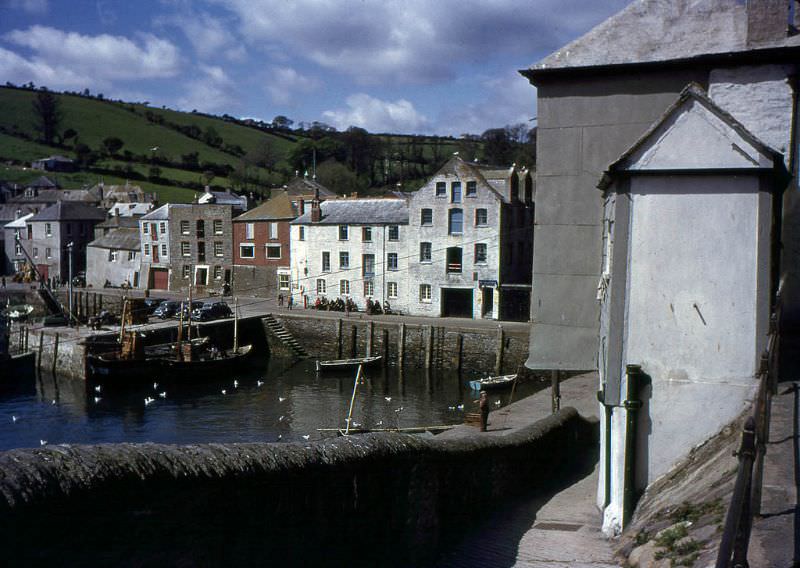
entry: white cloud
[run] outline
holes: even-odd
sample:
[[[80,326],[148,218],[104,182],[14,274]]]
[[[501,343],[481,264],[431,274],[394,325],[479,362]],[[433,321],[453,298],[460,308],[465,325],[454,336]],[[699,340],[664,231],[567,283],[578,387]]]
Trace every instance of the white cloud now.
[[[7,4],[10,8],[24,11],[28,13],[38,15],[45,14],[48,10],[48,0],[7,0]]]
[[[96,85],[105,81],[171,77],[179,72],[180,56],[178,48],[168,41],[149,34],[139,34],[137,43],[126,37],[103,34],[94,37],[73,32],[66,32],[50,27],[36,25],[24,30],[15,30],[4,34],[3,39],[13,44],[30,49],[34,54],[28,61],[30,65],[51,67],[66,75],[78,75],[91,77]]]
[[[51,88],[71,89],[76,88],[84,88],[89,85],[95,84],[88,76],[72,72],[72,70],[56,68],[41,60],[28,60],[13,52],[0,47],[0,77],[13,83],[22,84],[31,81],[38,85],[45,85]]]
[[[244,53],[240,46],[235,45],[235,39],[229,23],[207,13],[192,11],[188,4],[184,4],[178,13],[166,16],[158,17],[154,20],[156,25],[171,25],[180,29],[184,34],[196,53],[202,58],[206,59],[222,55],[230,59],[241,60]]]
[[[349,96],[346,100],[347,108],[325,111],[322,115],[325,121],[330,123],[338,129],[343,130],[351,126],[361,127],[371,132],[391,132],[414,133],[426,131],[429,127],[428,119],[417,111],[411,102],[401,99],[394,101],[384,101],[370,96],[364,93],[360,93]]]
[[[286,67],[273,66],[265,79],[265,89],[275,104],[284,105],[288,105],[294,100],[296,93],[306,93],[311,92],[319,88],[320,84],[318,80],[302,75],[292,68]]]
[[[231,108],[238,104],[235,85],[222,68],[217,66],[209,66],[200,64],[198,68],[202,76],[192,80],[185,84],[185,93],[177,100],[178,108],[185,110],[197,110],[210,113],[221,112],[231,112]]]

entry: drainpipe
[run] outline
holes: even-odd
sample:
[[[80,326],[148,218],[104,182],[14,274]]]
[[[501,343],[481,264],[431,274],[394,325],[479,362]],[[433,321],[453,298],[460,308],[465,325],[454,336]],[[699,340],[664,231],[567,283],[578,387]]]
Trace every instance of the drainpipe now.
[[[626,526],[631,518],[636,502],[635,474],[636,456],[637,426],[637,414],[643,403],[638,398],[639,387],[642,380],[643,373],[640,365],[628,364],[626,368],[626,399],[622,404],[626,411],[625,449],[623,479],[623,504],[622,527]]]
[[[604,497],[602,510],[609,506],[611,500],[610,496],[611,488],[611,451],[612,413],[613,405],[606,404],[605,399],[605,388],[597,391],[597,398],[604,408],[604,433],[605,445],[603,459],[604,483]]]

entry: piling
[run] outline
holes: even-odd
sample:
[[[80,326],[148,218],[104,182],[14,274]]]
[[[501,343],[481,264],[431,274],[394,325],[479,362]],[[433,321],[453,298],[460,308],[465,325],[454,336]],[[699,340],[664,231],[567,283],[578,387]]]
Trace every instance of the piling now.
[[[98,312],[97,307],[97,293],[95,292],[93,293],[92,294],[92,314],[93,316],[97,316]]]
[[[431,369],[433,361],[433,339],[434,329],[432,325],[428,326],[428,330],[425,347],[425,368],[429,370]]]
[[[52,366],[52,373],[56,374],[55,373],[57,368],[57,362],[59,342],[59,334],[57,333],[55,334],[54,343],[53,357]]]
[[[374,321],[369,321],[367,326],[366,347],[366,356],[369,357],[372,355],[373,342],[374,334]]]
[[[455,366],[457,371],[460,372],[462,368],[463,344],[463,335],[459,332],[456,337],[456,355],[455,353],[456,359]]]
[[[389,351],[389,330],[385,328],[382,331],[382,361],[384,366],[388,365]]]
[[[24,347],[24,351],[26,354],[29,350],[29,331],[30,331],[28,326],[25,327]]]
[[[98,298],[98,308],[101,312],[103,309],[103,297],[101,293]]]
[[[557,413],[560,409],[560,402],[561,398],[560,393],[560,374],[558,370],[552,370],[551,373],[551,388],[552,410],[553,414]]]
[[[405,342],[406,332],[405,323],[399,323],[398,352],[398,365],[402,370],[404,363],[405,346]]]
[[[502,372],[502,365],[504,354],[505,341],[504,332],[502,325],[498,325],[497,346],[496,354],[495,371],[495,375],[500,375]]]
[[[342,327],[343,325],[341,317],[337,321],[337,359],[341,359],[343,350],[343,342]]]
[[[351,340],[350,357],[354,359],[357,355],[357,326],[353,325],[351,328]]]
[[[37,363],[37,371],[41,371],[42,362],[43,344],[43,339],[44,335],[43,331],[40,331],[39,338],[38,350]]]

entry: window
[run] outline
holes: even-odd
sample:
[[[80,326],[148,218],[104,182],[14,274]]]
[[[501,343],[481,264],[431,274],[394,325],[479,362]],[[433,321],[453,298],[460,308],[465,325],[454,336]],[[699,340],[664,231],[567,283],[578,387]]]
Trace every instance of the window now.
[[[362,230],[362,241],[365,242],[371,242],[372,240],[372,228],[370,227],[363,227]]]
[[[451,182],[451,203],[460,203],[462,200],[462,193],[461,182]]]
[[[350,284],[349,280],[340,280],[340,294],[343,295],[349,295],[350,293]]]
[[[300,242],[301,241],[305,241],[305,227],[301,227],[298,227],[298,232]]]
[[[27,225],[27,237],[29,240],[33,238],[33,226],[31,225]]]
[[[364,296],[370,296],[374,295],[374,282],[371,280],[367,280],[365,281],[364,282]]]
[[[46,253],[46,258],[52,258],[52,253],[51,248],[46,248],[45,255]]]
[[[432,258],[432,243],[428,242],[420,242],[420,262],[431,262]]]
[[[20,256],[23,254],[21,245],[17,244],[15,246],[15,254],[16,256]]]
[[[205,241],[198,241],[197,244],[197,253],[198,261],[203,262],[205,262],[205,252],[206,254],[205,247]]]
[[[421,214],[420,223],[424,226],[428,226],[432,225],[433,216],[432,209],[428,208],[421,209]]]
[[[188,220],[181,220],[180,223],[180,230],[182,235],[189,235],[190,233],[190,224]]]
[[[134,251],[129,251],[128,254],[128,261],[132,261],[135,260],[136,254],[136,252]]]
[[[455,234],[461,234],[463,231],[463,209],[449,209],[449,216],[448,233],[452,235]]]
[[[161,222],[159,225],[159,231],[162,235],[166,233],[166,222]]]
[[[145,243],[144,246],[144,256],[150,256],[150,245],[149,243]]]
[[[362,257],[362,277],[368,278],[374,276],[375,270],[375,258],[374,254],[363,254]]]
[[[348,240],[349,229],[347,225],[340,225],[338,230],[339,236],[339,240]]]
[[[398,253],[387,253],[387,270],[394,271],[398,270]]]
[[[437,182],[436,185],[436,189],[435,196],[438,197],[445,197],[446,195],[446,183],[444,182]]]
[[[447,273],[462,273],[462,251],[461,247],[449,247],[447,250],[446,269]]]
[[[240,258],[255,258],[255,246],[251,244],[240,244]]]
[[[290,275],[285,273],[278,274],[278,282],[280,290],[289,290],[290,286]]]
[[[270,222],[269,225],[269,239],[278,239],[278,223],[274,222]]]
[[[348,269],[349,267],[349,252],[343,251],[339,253],[339,268],[342,269]]]
[[[199,238],[204,238],[205,236],[205,225],[203,220],[197,220],[196,223],[196,236]]]
[[[220,241],[215,241],[213,247],[214,251],[214,255],[217,257],[222,257],[223,255],[223,243]]]
[[[432,289],[430,284],[420,284],[419,289],[419,296],[420,302],[430,303],[432,300]]]
[[[281,259],[281,245],[266,245],[266,259]]]
[[[52,228],[51,223],[45,223],[45,235],[49,237],[50,236],[52,236]]]
[[[326,293],[326,280],[324,279],[317,279],[316,284],[317,295],[322,295]]]
[[[181,255],[184,256],[190,256],[191,252],[190,251],[190,243],[186,241],[182,241],[181,244]]]
[[[33,247],[33,256],[36,258],[38,258],[38,247]]]
[[[21,235],[21,230],[19,229],[15,229],[14,234],[16,239],[18,239],[22,238]]]
[[[398,286],[397,282],[395,282],[389,281],[391,282],[387,282],[387,294],[389,298],[397,298],[398,296]]]
[[[245,223],[245,239],[248,240],[253,240],[254,238],[254,223]]]
[[[476,197],[477,195],[477,185],[476,181],[467,181],[466,186],[466,197]]]
[[[184,265],[182,269],[182,275],[183,279],[189,279],[191,274],[191,266],[189,265]]]
[[[219,235],[223,234],[223,224],[221,219],[217,219],[213,220],[213,228],[214,234]]]
[[[223,272],[222,271],[222,267],[217,265],[213,267],[213,276],[214,280],[221,280]]]
[[[488,222],[488,216],[487,209],[483,208],[478,208],[475,212],[475,226],[487,226]]]
[[[167,245],[166,243],[162,243],[161,246],[161,253],[162,257],[167,257]]]
[[[398,241],[399,239],[399,226],[395,225],[390,225],[388,229],[388,240],[391,241]]]
[[[149,234],[149,223],[145,222],[142,224],[142,228],[143,234]]]
[[[71,236],[72,234],[72,223],[67,223],[65,224],[66,230],[66,234],[67,236]]]
[[[483,243],[476,243],[474,251],[474,260],[475,264],[485,264],[487,261],[487,244]]]
[[[330,272],[331,268],[330,257],[330,252],[326,251],[322,253],[322,269],[321,267],[322,272]]]

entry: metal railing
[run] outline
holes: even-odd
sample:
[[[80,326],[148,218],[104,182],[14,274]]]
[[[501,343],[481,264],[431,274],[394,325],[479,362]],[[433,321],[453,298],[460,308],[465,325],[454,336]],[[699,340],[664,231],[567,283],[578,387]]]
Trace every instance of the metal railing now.
[[[776,391],[778,374],[781,301],[778,295],[775,310],[770,319],[770,324],[767,348],[761,358],[758,374],[758,391],[752,416],[748,417],[744,426],[739,450],[736,454],[739,462],[733,493],[726,517],[722,538],[716,562],[716,568],[744,568],[748,566],[747,557],[753,518],[760,515],[761,508],[764,460],[769,433],[771,406],[771,400]]]

